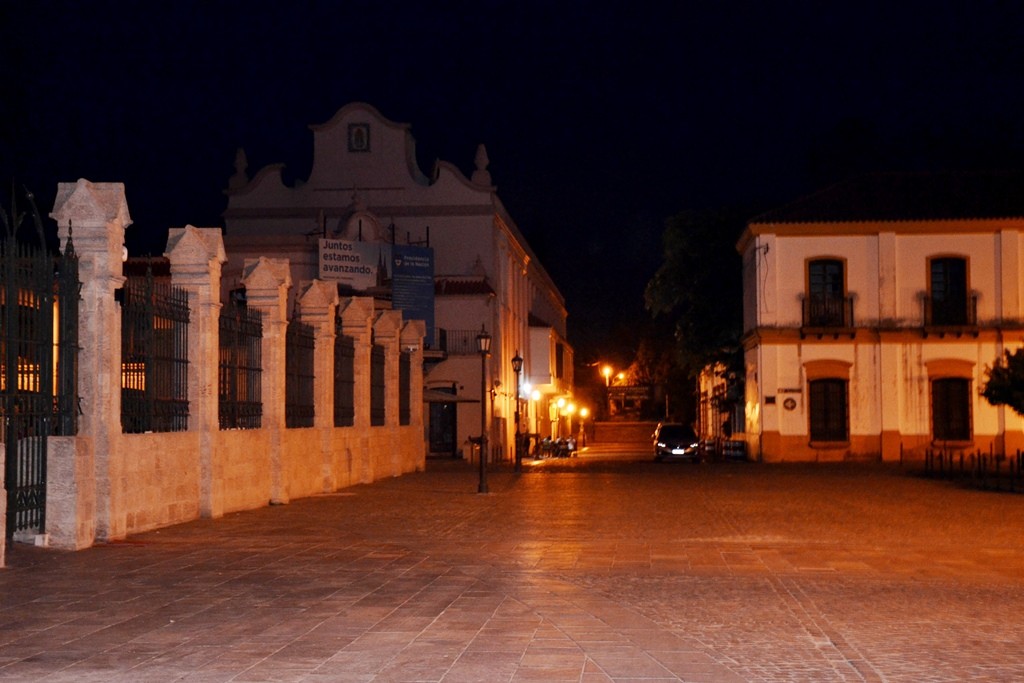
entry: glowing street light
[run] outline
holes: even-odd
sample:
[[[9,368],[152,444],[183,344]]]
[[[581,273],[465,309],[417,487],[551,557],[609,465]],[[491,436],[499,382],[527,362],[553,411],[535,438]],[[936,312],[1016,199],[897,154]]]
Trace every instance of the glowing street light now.
[[[601,369],[601,374],[604,376],[607,388],[610,384],[610,379],[613,373],[613,370],[611,366],[606,364]]]

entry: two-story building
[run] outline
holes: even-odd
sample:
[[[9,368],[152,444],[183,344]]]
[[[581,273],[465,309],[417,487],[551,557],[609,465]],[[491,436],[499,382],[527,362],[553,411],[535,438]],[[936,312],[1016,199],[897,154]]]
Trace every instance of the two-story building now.
[[[485,398],[492,457],[512,459],[517,377],[511,360],[523,358],[519,400],[521,431],[532,431],[535,425],[548,425],[549,410],[559,398],[573,395],[572,350],[567,338],[565,300],[499,198],[488,169],[489,161],[483,144],[476,149],[475,169],[468,178],[452,163],[437,161],[429,176],[418,167],[410,125],[392,122],[367,103],[351,103],[341,108],[329,122],[313,126],[313,163],[308,178],[289,186],[282,180],[282,164],[269,165],[250,177],[244,152],[238,151],[235,174],[228,182],[224,243],[229,257],[223,271],[226,289],[237,285],[245,259],[267,254],[288,258],[294,283],[320,279],[337,283],[340,295],[372,296],[379,308],[401,309],[406,319],[425,319],[427,334],[424,351],[425,421],[429,454],[471,456],[470,437],[481,434],[481,398]],[[492,337],[485,388],[476,338],[482,329]]]
[[[750,220],[736,247],[743,256],[745,396],[744,438],[751,456],[765,461],[921,458],[928,448],[952,447],[1005,453],[1024,446],[1024,421],[1009,408],[992,406],[979,395],[987,369],[1006,351],[1024,344],[1024,177],[1013,174],[873,174],[846,182]]]

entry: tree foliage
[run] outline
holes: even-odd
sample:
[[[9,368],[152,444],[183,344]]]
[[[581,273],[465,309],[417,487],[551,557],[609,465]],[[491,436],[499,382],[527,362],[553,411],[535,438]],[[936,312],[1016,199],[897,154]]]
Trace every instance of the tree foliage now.
[[[667,319],[672,325],[676,353],[680,364],[690,376],[695,376],[704,365],[719,360],[728,361],[738,348],[742,325],[742,261],[735,247],[749,214],[735,209],[683,211],[668,219],[663,236],[664,261],[646,287],[645,300],[646,308],[653,316]]]
[[[1007,350],[1002,357],[997,359],[991,368],[986,368],[986,380],[981,392],[982,396],[993,406],[1007,405],[1020,415],[1024,416],[1024,347],[1011,352]]]

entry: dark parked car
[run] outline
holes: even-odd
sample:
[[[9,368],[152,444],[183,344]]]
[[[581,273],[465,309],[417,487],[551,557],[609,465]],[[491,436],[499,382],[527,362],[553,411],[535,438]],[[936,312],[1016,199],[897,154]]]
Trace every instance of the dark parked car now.
[[[657,461],[668,458],[679,458],[697,461],[701,460],[701,451],[699,439],[692,428],[682,424],[660,424],[653,435],[654,445],[654,456]]]

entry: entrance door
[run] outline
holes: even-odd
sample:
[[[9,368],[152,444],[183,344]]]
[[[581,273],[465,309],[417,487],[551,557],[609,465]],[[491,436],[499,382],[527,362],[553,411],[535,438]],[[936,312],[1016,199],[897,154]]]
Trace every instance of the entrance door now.
[[[441,455],[455,457],[457,453],[456,437],[457,433],[457,402],[431,402],[430,406],[429,419],[429,451],[431,455]],[[445,387],[432,390],[441,393],[455,393]]]

